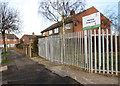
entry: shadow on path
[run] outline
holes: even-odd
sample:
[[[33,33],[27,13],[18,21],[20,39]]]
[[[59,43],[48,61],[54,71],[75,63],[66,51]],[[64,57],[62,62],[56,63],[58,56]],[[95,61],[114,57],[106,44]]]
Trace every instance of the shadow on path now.
[[[13,50],[12,49],[11,55],[8,57],[11,59],[10,57],[12,56],[13,58],[14,56],[17,58],[14,58],[14,62],[8,64],[8,70],[3,72],[2,75],[3,82],[7,82],[7,84],[27,84],[31,85],[29,84],[80,84],[80,83],[73,79],[67,76],[66,77],[62,77],[45,68],[44,65],[38,64],[25,57],[22,57],[24,56],[18,53]],[[29,86],[27,85],[25,85],[27,86]]]

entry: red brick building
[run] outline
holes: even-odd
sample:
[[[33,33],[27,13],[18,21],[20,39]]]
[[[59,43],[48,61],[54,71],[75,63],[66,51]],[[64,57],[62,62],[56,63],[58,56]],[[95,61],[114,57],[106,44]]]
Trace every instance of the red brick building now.
[[[26,34],[22,36],[20,40],[22,42],[20,43],[26,44],[33,43],[34,42],[34,38],[39,35],[35,35],[33,31],[32,35],[28,35]]]
[[[14,47],[16,46],[14,45],[19,43],[19,38],[14,34],[6,34],[5,37],[5,43],[6,43],[8,48]],[[2,47],[4,47],[3,42],[2,35],[0,33],[0,47],[4,48]]]
[[[70,16],[71,17],[66,18],[65,21],[65,33],[69,33],[83,31],[83,28],[82,17],[95,13],[99,12],[95,7],[92,7],[79,13],[75,14],[75,11],[73,10],[71,11]],[[63,32],[62,21],[59,22],[54,24],[42,31],[41,32],[43,36],[47,36],[54,35],[63,34]],[[101,25],[101,29],[108,29],[109,31],[110,34],[110,27],[111,25],[109,24],[113,23],[108,19],[101,13],[100,13]],[[98,30],[98,28],[91,29],[92,31],[93,34],[94,29]]]

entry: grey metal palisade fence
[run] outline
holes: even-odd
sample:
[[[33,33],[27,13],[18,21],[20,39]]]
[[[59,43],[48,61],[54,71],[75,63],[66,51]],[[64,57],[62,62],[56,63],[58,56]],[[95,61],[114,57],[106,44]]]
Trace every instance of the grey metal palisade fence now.
[[[53,62],[56,62],[60,64],[64,64],[76,66],[89,71],[89,72],[93,72],[97,73],[97,72],[105,74],[105,73],[109,74],[114,74],[118,75],[119,72],[120,74],[120,56],[119,58],[120,53],[118,49],[118,41],[120,41],[120,40],[118,40],[119,35],[115,32],[115,34],[112,34],[112,31],[109,35],[108,33],[108,29],[105,30],[105,32],[102,28],[102,33],[99,34],[98,35],[96,30],[94,30],[94,35],[91,30],[88,30],[86,35],[84,31],[80,32],[70,33],[63,35],[59,35],[51,36],[43,38],[39,38],[38,43],[39,41],[39,47],[38,45],[39,51],[39,56],[43,57],[44,58]]]

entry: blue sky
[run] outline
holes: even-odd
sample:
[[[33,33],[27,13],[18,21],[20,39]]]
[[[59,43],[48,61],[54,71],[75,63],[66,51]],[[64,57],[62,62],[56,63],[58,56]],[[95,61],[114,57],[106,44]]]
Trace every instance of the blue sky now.
[[[53,24],[53,23],[46,20],[39,15],[38,14],[38,1],[41,1],[39,0],[3,0],[1,1],[6,1],[10,3],[8,4],[12,7],[14,7],[14,8],[19,10],[20,12],[20,17],[22,21],[22,25],[21,30],[22,28],[22,32],[21,34],[17,34],[17,35],[20,39],[22,35],[25,34],[32,34],[32,32],[35,32],[36,35],[40,35],[40,32],[52,24]],[[104,13],[106,9],[111,9],[117,13],[118,9],[118,5],[117,4],[119,0],[103,0],[105,1],[99,0],[85,0],[87,1],[86,5],[87,4],[86,8],[88,8],[92,6],[96,7],[101,13]]]

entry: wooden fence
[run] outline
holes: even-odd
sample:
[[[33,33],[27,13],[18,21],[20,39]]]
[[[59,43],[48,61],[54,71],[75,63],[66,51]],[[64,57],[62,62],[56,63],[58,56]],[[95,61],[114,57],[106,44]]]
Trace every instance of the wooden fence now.
[[[102,29],[102,33],[100,33],[101,31],[98,30],[98,35],[97,33],[96,35],[97,31],[95,29],[93,35],[91,30],[90,30],[82,32],[70,33],[63,35],[50,36],[45,38],[39,38],[38,42],[39,56],[43,57],[44,58],[53,62],[54,62],[76,66],[89,71],[90,72],[101,73],[106,74],[104,73],[110,74],[114,74],[118,75],[119,72],[120,74],[120,53],[119,49],[120,45],[119,46],[120,40],[119,41],[120,36],[119,36],[116,31],[115,34],[109,33],[111,34],[108,34],[108,30],[105,31]]]

